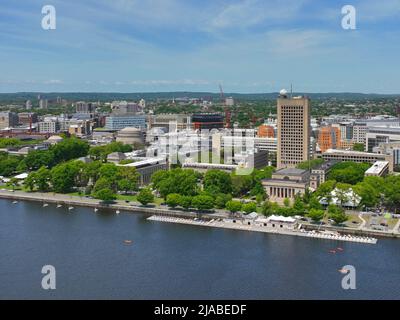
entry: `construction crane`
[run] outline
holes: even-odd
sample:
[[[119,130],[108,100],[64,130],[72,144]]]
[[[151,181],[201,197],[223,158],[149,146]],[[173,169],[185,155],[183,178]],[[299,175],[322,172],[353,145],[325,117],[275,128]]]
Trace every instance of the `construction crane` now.
[[[230,109],[226,105],[225,95],[221,83],[219,86],[220,91],[220,95],[221,103],[226,107],[224,108],[225,114],[225,128],[230,128],[231,126],[231,113]]]
[[[225,105],[225,97],[223,89],[221,84],[219,85],[220,93],[220,97],[221,103]]]

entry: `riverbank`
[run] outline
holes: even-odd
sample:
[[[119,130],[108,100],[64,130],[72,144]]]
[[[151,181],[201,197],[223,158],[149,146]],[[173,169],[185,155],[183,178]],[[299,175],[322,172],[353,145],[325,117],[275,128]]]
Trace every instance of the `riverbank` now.
[[[125,203],[121,201],[110,204],[106,204],[96,199],[76,196],[52,193],[40,193],[36,192],[32,193],[21,191],[0,190],[0,199],[7,199],[15,201],[29,201],[40,202],[44,204],[54,204],[71,207],[75,206],[80,207],[86,207],[100,209],[104,209],[121,210],[134,213],[142,213],[152,215],[156,214],[161,215],[174,216],[179,217],[194,218],[198,217],[198,213],[196,212],[166,209],[154,206],[142,206],[137,204]],[[229,215],[218,213],[206,213],[201,216],[206,219],[225,218]]]
[[[158,206],[142,206],[138,204],[128,203],[121,201],[111,204],[105,204],[96,199],[84,197],[52,193],[44,193],[4,190],[0,190],[0,199],[7,199],[15,201],[31,201],[40,202],[44,204],[53,204],[71,207],[75,206],[80,207],[87,207],[95,209],[107,209],[151,215],[175,217],[193,219],[199,217],[199,213],[191,211],[175,210],[167,208],[161,208]],[[346,234],[351,234],[356,236],[373,237],[379,237],[400,238],[400,233],[379,231],[363,229],[355,229],[343,227],[328,226],[326,225],[322,227],[325,230],[339,232]],[[218,211],[214,213],[201,213],[202,219],[225,219],[229,217],[228,213]],[[320,226],[307,223],[302,223],[303,228],[308,231],[317,230],[321,230]]]
[[[257,225],[249,225],[242,223],[239,221],[233,222],[229,220],[214,220],[192,219],[182,218],[157,216],[153,215],[146,220],[153,221],[181,224],[193,225],[205,227],[228,229],[255,232],[259,232],[273,234],[286,235],[319,239],[328,240],[360,243],[367,244],[377,244],[377,238],[358,236],[341,235],[333,232],[325,232],[307,231],[303,229],[294,229],[276,228]]]

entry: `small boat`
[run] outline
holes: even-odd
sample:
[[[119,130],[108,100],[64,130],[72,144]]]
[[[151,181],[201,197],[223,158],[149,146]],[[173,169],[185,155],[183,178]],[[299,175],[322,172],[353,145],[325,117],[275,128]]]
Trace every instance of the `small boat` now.
[[[343,250],[344,252],[344,249],[339,247],[340,248],[335,249],[342,252]]]
[[[94,212],[98,212],[98,208],[94,208]]]
[[[73,207],[69,207],[68,210],[73,210],[75,208]]]
[[[18,201],[14,201],[11,203],[16,204],[18,203]]]
[[[59,204],[58,203],[57,208],[61,208],[63,206]]]
[[[49,204],[45,203],[44,202],[43,207],[48,207],[48,205]]]
[[[342,269],[338,270],[338,271],[343,274],[346,274],[350,271],[347,269]]]
[[[124,240],[124,244],[130,245],[134,242],[132,240]]]
[[[334,250],[330,250],[329,253],[334,254],[337,252]]]
[[[117,215],[121,213],[120,212],[118,209],[116,212]]]

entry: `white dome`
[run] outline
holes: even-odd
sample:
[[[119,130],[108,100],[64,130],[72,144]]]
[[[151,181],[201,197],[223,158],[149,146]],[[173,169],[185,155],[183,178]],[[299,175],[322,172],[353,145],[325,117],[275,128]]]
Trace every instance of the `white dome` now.
[[[286,89],[282,89],[281,91],[280,89],[280,95],[283,96],[287,95],[287,90]]]
[[[63,140],[63,138],[59,136],[55,135],[54,135],[50,137],[49,136],[48,141],[59,141]]]
[[[141,132],[141,129],[134,127],[127,127],[119,131],[122,132],[126,133],[133,132],[131,133]]]

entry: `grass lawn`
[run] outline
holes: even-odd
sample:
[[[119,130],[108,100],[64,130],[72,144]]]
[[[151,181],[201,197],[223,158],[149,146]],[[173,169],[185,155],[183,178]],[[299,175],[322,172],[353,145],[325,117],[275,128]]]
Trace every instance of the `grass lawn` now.
[[[4,184],[0,186],[0,189],[13,190],[19,191],[30,192],[30,190],[29,190],[24,186],[16,186],[18,187],[9,186],[5,184]]]

